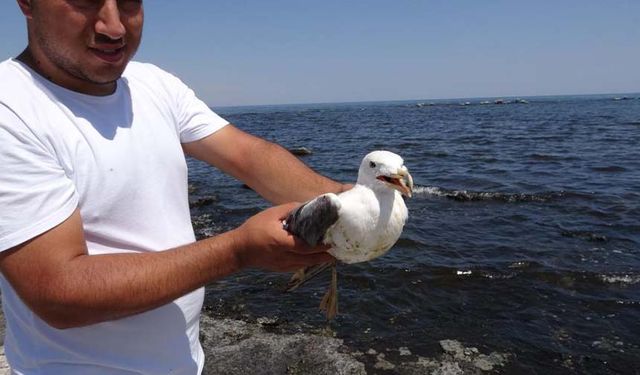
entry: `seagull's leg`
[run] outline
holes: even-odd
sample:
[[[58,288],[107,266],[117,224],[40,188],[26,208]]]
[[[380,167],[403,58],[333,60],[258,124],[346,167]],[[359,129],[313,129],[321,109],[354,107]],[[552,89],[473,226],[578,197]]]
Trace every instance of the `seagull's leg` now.
[[[337,299],[337,266],[335,260],[331,265],[332,272],[332,276],[330,286],[328,290],[322,300],[320,305],[320,309],[326,311],[326,315],[328,320],[332,320],[336,316],[338,312]]]
[[[295,289],[305,281],[306,269],[304,268],[300,268],[293,274],[288,284],[288,289],[287,287],[286,291],[290,291]]]
[[[296,289],[304,283],[316,276],[331,266],[332,263],[322,263],[322,264],[300,269],[296,271],[290,280],[285,290],[286,292],[290,292]]]

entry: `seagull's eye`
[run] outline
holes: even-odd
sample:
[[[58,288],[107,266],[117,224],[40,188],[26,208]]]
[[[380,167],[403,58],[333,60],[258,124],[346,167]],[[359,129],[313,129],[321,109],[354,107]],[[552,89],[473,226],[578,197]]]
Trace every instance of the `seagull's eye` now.
[[[371,168],[375,168],[376,167],[376,163],[372,161],[369,163],[369,164]]]

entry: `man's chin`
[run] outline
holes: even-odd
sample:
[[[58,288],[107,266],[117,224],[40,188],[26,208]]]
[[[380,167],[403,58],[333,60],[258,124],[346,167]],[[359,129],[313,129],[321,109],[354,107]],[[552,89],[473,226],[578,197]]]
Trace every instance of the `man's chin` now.
[[[116,81],[122,76],[123,69],[116,71],[104,71],[90,70],[85,69],[85,70],[76,72],[72,75],[76,78],[67,88],[89,95],[108,95],[114,92],[116,88],[115,85]]]
[[[124,66],[118,67],[111,66],[104,68],[96,69],[90,72],[85,72],[84,78],[92,83],[100,85],[107,85],[112,84],[118,80],[122,75],[126,67],[126,63]]]

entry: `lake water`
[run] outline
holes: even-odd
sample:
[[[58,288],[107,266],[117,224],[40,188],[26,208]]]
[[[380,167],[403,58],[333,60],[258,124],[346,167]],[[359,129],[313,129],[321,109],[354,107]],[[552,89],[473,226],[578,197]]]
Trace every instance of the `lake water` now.
[[[205,304],[214,314],[253,320],[259,317],[276,318],[286,332],[316,332],[328,328],[352,348],[364,351],[370,348],[383,352],[406,346],[414,356],[433,357],[440,352],[438,340],[455,339],[486,352],[495,351],[513,355],[504,371],[510,373],[638,373],[640,366],[640,95],[632,95],[625,101],[610,96],[550,97],[526,98],[527,103],[479,104],[484,100],[422,101],[222,108],[216,111],[240,128],[290,148],[305,146],[314,152],[302,159],[312,168],[336,180],[354,183],[361,158],[372,149],[387,149],[403,156],[416,184],[415,197],[406,201],[411,215],[400,240],[388,254],[369,263],[339,266],[339,316],[329,325],[317,308],[330,278],[318,277],[293,293],[281,292],[290,275],[247,271],[209,285]],[[194,160],[189,159],[193,223],[199,238],[234,228],[268,204],[242,184]]]

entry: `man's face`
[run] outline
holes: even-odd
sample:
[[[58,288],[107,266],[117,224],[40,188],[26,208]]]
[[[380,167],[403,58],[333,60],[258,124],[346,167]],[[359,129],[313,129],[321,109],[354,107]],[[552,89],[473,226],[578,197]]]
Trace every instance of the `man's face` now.
[[[95,95],[108,94],[115,88],[115,81],[119,78],[140,44],[143,24],[143,13],[142,0],[17,0],[28,19],[29,33],[29,48],[35,64],[40,71],[55,83],[73,90]]]

